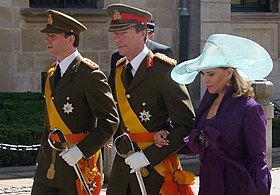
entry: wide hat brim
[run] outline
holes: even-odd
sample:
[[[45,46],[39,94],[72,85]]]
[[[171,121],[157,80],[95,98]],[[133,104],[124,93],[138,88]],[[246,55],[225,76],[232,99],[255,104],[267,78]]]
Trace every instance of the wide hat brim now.
[[[272,70],[273,66],[273,62],[268,52],[261,46],[257,43],[251,40],[244,38],[232,35],[222,34],[215,34],[210,36],[206,42],[202,53],[197,58],[185,61],[179,64],[172,70],[171,75],[172,79],[177,82],[183,84],[189,84],[193,82],[198,73],[202,70],[217,68],[224,68],[229,67],[237,69],[241,76],[245,77],[250,80],[257,80],[262,79],[269,75]]]

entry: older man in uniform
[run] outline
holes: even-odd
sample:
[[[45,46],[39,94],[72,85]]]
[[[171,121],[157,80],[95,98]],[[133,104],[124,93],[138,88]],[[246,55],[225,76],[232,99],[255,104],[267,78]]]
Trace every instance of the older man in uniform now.
[[[113,134],[119,122],[117,110],[106,77],[97,64],[81,56],[77,49],[79,42],[79,33],[87,29],[84,25],[72,17],[58,11],[52,10],[47,10],[48,22],[46,26],[41,32],[46,34],[45,42],[49,53],[58,59],[52,66],[48,72],[45,88],[45,98],[47,115],[46,118],[46,124],[41,141],[41,148],[38,157],[36,170],[32,190],[32,194],[37,195],[55,195],[60,194],[68,195],[81,194],[85,191],[81,181],[74,170],[78,166],[82,173],[87,186],[96,194],[99,194],[101,186],[100,175],[96,165],[100,149]],[[66,142],[62,139],[61,132],[65,136]],[[58,151],[66,146],[66,150]]]
[[[141,194],[141,189],[138,184],[137,179],[134,173],[144,167],[148,169],[149,175],[143,178],[147,194],[156,194],[163,193],[167,194],[162,187],[166,186],[164,182],[166,176],[173,173],[174,169],[165,166],[166,162],[168,165],[174,157],[179,160],[175,153],[184,145],[183,138],[188,135],[191,129],[194,116],[194,111],[186,86],[175,83],[170,77],[170,73],[176,63],[176,61],[160,53],[155,54],[149,50],[145,44],[147,33],[147,22],[153,17],[149,12],[133,7],[121,4],[112,4],[107,7],[107,12],[111,19],[109,31],[113,33],[113,38],[117,48],[121,55],[126,56],[117,62],[115,81],[116,94],[121,122],[121,129],[128,133],[134,145],[136,152],[124,159],[118,155],[115,156],[109,183],[107,190],[107,195],[122,195],[131,194],[136,195]],[[169,132],[168,138],[169,142],[167,146],[161,147],[157,147],[154,143],[154,133],[162,129],[167,129],[172,122],[172,128]]]
[[[172,58],[174,58],[174,53],[171,47],[168,46],[155,41],[154,40],[154,30],[155,24],[153,20],[147,22],[147,30],[148,34],[146,40],[146,44],[149,49],[154,53],[158,53],[157,52],[164,54],[169,57]],[[115,79],[116,65],[117,61],[123,57],[125,56],[120,55],[119,51],[117,50],[115,50],[112,55],[111,58],[111,64],[110,73],[108,78],[108,82],[112,90],[113,94],[114,96],[115,94]]]
[[[154,30],[155,24],[153,20],[147,22],[147,30],[148,34],[145,42],[147,47],[154,53],[161,53],[171,58],[174,58],[174,53],[171,47],[168,46],[155,41],[152,39],[151,38],[152,34],[154,38]],[[124,57],[125,56],[120,55],[119,51],[117,50],[115,50],[112,55],[111,58],[111,64],[110,73],[108,78],[108,82],[111,88],[113,95],[114,97],[115,95],[115,81],[116,67],[117,61]],[[114,137],[115,137],[119,136],[121,132],[120,132],[119,128],[114,135]]]

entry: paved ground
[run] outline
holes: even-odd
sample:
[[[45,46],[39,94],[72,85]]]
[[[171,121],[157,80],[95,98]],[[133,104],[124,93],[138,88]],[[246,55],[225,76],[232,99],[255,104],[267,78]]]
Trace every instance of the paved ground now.
[[[33,166],[25,166],[23,167],[12,167],[0,168],[0,195],[30,195],[31,188],[32,186],[35,167]],[[278,148],[273,150],[272,159],[273,163],[271,171],[272,177],[272,184],[271,195],[280,195],[280,148]],[[198,173],[199,162],[197,158],[191,158],[193,159],[184,160],[182,164],[188,167],[188,170],[195,172],[193,173]],[[199,177],[197,177],[197,182],[192,187],[197,195],[198,189]],[[102,190],[101,195],[106,195],[106,186],[105,184]]]

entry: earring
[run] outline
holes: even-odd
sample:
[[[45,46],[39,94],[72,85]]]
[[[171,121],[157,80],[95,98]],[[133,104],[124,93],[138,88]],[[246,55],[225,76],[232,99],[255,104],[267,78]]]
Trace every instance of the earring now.
[[[230,86],[230,78],[228,78],[226,86],[228,86],[226,87]]]

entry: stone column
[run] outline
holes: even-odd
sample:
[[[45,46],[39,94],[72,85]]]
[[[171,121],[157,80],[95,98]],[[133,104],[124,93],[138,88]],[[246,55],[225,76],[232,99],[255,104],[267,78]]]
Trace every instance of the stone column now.
[[[255,96],[256,101],[263,107],[267,118],[266,135],[266,144],[267,158],[267,162],[269,167],[272,168],[272,119],[274,116],[274,108],[273,104],[269,101],[269,97],[272,95],[273,91],[273,83],[264,79],[260,80],[257,80],[252,83],[252,87],[254,88]]]

